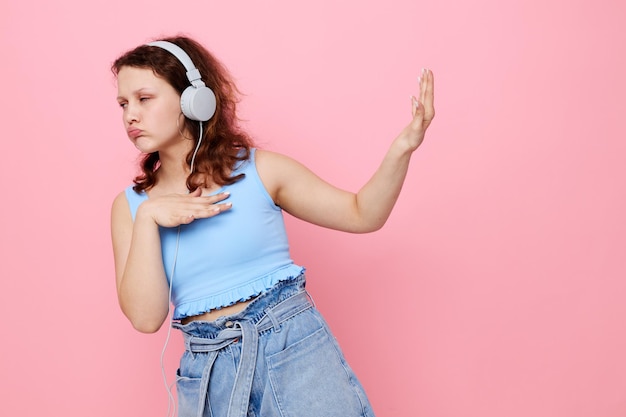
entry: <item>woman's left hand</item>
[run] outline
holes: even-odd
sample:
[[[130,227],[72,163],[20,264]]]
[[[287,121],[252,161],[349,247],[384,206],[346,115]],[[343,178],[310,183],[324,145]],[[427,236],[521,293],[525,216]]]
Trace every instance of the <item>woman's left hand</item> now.
[[[420,146],[424,139],[425,133],[435,115],[434,104],[434,79],[432,71],[423,68],[419,81],[419,89],[420,87],[419,99],[411,95],[412,107],[412,112],[413,118],[409,125],[402,131],[398,138],[405,141],[410,150],[415,150]]]

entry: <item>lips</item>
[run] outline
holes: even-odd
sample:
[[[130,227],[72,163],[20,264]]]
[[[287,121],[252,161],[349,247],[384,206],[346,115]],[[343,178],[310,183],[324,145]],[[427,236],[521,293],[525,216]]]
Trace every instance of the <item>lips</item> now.
[[[131,128],[127,130],[127,133],[130,139],[135,139],[140,136],[143,132],[142,130],[134,128]]]

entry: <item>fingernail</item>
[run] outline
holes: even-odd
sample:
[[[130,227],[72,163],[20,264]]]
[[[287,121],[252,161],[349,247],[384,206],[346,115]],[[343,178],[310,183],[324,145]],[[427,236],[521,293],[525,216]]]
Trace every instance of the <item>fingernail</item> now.
[[[419,78],[418,76],[418,84],[421,84],[422,79],[421,75]]]
[[[425,75],[427,71],[427,69],[426,68],[422,68],[422,75]]]

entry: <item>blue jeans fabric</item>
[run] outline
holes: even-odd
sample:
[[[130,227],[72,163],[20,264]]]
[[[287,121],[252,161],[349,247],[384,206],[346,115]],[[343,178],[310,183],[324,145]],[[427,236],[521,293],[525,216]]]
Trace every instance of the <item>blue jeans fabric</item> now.
[[[324,320],[311,302],[305,290],[305,279],[303,275],[292,280],[282,281],[250,303],[242,312],[210,322],[173,323],[184,334],[185,348],[177,375],[177,385],[179,417],[374,417],[373,411],[361,385],[347,363],[336,341]]]

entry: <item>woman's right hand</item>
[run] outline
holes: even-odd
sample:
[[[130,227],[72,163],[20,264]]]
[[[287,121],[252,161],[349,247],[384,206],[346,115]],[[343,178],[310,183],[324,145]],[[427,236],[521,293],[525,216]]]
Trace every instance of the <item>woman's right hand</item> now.
[[[182,224],[188,224],[196,219],[213,217],[223,212],[228,210],[232,207],[232,203],[221,203],[231,195],[227,192],[221,193],[209,196],[202,196],[202,189],[198,188],[189,194],[169,194],[147,199],[138,207],[137,216],[149,216],[158,225],[164,227],[176,227]]]
[[[120,307],[133,326],[138,330],[145,333],[157,332],[167,318],[170,306],[169,299],[169,288],[163,264],[162,251],[158,226],[173,227],[190,223],[195,219],[212,217],[230,209],[232,205],[223,201],[230,197],[228,193],[202,196],[202,188],[186,194],[152,195],[139,206],[133,221],[128,201],[124,191],[118,194],[113,204],[111,216],[111,229],[115,262],[116,283]]]

